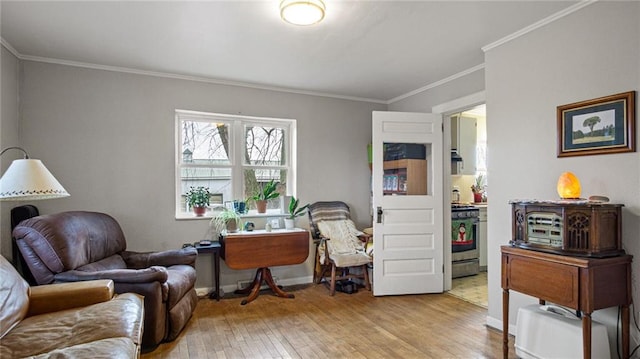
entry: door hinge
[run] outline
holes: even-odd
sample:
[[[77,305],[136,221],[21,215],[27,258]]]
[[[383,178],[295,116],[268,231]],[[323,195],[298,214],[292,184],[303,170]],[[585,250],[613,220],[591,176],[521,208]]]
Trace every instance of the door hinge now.
[[[443,133],[444,131],[444,123],[445,122],[441,123],[441,129]]]

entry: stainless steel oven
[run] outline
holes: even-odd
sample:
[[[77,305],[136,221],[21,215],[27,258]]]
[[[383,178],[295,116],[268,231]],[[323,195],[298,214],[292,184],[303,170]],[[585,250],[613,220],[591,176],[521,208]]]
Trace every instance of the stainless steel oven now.
[[[452,253],[452,278],[456,278],[478,274],[479,270],[478,228],[479,224],[479,209],[473,206],[457,205],[452,205],[451,237]]]

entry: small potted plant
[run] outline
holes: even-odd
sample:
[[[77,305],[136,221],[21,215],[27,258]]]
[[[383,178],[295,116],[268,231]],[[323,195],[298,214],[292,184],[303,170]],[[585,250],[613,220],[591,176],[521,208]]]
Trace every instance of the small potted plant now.
[[[241,217],[235,210],[224,208],[213,217],[210,223],[211,226],[214,231],[219,234],[225,231],[229,233],[233,233],[238,231],[238,228],[241,228]]]
[[[299,200],[292,196],[290,200],[288,208],[289,214],[287,218],[285,218],[285,229],[293,229],[295,225],[295,218],[305,214],[305,210],[310,206],[307,204],[299,208],[298,209],[299,204]]]
[[[473,194],[475,203],[479,203],[483,201],[482,200],[484,189],[484,176],[480,174],[475,178],[475,182],[471,187]]]
[[[266,213],[267,201],[276,198],[280,195],[277,191],[277,183],[272,179],[263,186],[257,190],[255,194],[250,198],[256,202],[256,206],[258,213]]]
[[[190,208],[192,208],[196,216],[202,216],[206,213],[207,208],[210,204],[210,195],[209,188],[200,186],[198,187],[190,187],[189,191],[186,194],[186,200]]]

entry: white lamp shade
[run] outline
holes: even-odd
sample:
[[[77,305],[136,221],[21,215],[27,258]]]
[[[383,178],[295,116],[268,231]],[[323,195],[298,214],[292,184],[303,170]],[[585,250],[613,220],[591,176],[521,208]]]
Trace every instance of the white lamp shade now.
[[[34,159],[19,159],[13,161],[11,165],[0,179],[0,200],[34,200],[64,197],[69,196],[69,194],[43,164],[40,160]]]
[[[305,26],[314,24],[319,22],[325,17],[325,5],[322,0],[283,0],[280,5],[281,15],[282,19],[291,24]]]

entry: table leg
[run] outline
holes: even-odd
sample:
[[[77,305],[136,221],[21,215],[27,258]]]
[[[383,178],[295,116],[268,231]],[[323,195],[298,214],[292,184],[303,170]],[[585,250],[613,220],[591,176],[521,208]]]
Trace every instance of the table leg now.
[[[622,334],[622,358],[629,358],[630,331],[630,314],[629,305],[623,305],[621,309],[621,316],[622,316],[621,320]]]
[[[216,287],[216,300],[219,301],[222,295],[221,296],[220,287],[220,254],[217,250],[214,254],[215,275]]]
[[[592,324],[591,313],[582,312],[582,314],[583,344],[583,359],[591,359],[591,344]]]
[[[508,359],[509,345],[508,341],[509,315],[509,289],[503,289],[503,306],[502,310],[503,314],[502,318],[503,324],[503,358]]]
[[[280,297],[287,298],[295,298],[294,294],[284,292],[283,290],[276,285],[273,279],[271,272],[269,268],[262,268],[263,272],[263,277],[265,281],[276,295]]]
[[[251,285],[246,288],[237,290],[234,292],[237,294],[245,294],[250,293],[248,297],[241,302],[241,305],[245,305],[256,299],[259,293],[263,278],[263,271],[260,267],[256,272],[255,278]]]
[[[209,295],[209,299],[215,299],[219,301],[221,297],[220,286],[220,255],[218,251],[213,252],[214,262],[212,273],[215,282],[215,286],[213,291]]]

